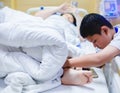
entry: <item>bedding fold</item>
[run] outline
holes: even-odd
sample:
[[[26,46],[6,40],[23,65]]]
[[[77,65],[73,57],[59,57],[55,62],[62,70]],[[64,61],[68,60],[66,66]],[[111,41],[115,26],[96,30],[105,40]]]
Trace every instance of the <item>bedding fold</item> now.
[[[6,75],[5,81],[4,79],[6,85],[8,86],[0,92],[3,93],[8,93],[9,90],[9,93],[34,93],[43,92],[50,89],[54,88],[60,85],[61,83],[59,81],[60,81],[59,79],[61,78],[56,79],[56,80],[48,81],[44,83],[39,83],[38,81],[36,85],[36,83],[27,73],[21,72],[14,72],[16,73],[12,73],[7,76]],[[59,82],[55,82],[57,81],[58,81]]]

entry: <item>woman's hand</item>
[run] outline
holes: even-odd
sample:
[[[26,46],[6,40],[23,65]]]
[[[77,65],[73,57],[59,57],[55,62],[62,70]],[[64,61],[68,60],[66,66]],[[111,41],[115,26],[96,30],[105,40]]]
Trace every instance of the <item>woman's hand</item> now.
[[[71,69],[66,69],[68,70],[64,70],[64,73],[61,79],[62,83],[62,84],[67,85],[82,85],[87,84],[91,82],[92,82],[93,77],[92,76],[92,72],[90,71],[77,70]]]
[[[74,13],[76,10],[76,8],[72,6],[68,3],[64,3],[59,6],[58,7],[58,12],[65,13]]]

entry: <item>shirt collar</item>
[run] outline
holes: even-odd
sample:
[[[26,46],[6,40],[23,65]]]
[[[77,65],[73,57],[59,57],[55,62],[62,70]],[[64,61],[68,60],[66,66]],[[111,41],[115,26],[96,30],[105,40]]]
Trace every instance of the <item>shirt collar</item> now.
[[[118,27],[114,27],[115,31],[116,34],[118,31]]]

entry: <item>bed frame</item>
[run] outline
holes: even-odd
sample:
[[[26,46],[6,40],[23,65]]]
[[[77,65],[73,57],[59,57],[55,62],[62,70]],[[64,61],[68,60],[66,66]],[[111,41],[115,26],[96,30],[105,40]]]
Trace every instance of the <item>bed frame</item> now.
[[[56,6],[39,6],[41,7],[37,7],[29,8],[26,12],[29,14],[31,14],[38,11],[46,9],[53,9],[58,7]],[[77,13],[83,13],[84,15],[88,14],[88,11],[85,9],[81,8],[77,8],[78,12],[77,10]]]

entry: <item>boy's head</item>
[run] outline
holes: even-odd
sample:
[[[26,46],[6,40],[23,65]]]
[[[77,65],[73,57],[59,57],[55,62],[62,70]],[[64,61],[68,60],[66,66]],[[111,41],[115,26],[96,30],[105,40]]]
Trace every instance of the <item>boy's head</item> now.
[[[99,48],[103,48],[110,42],[112,37],[110,36],[112,35],[108,35],[108,34],[113,27],[109,21],[104,18],[104,17],[100,15],[95,13],[91,13],[91,14],[86,15],[83,19],[81,23],[80,29],[80,33],[82,37],[87,39],[94,44],[94,46],[98,47]]]

